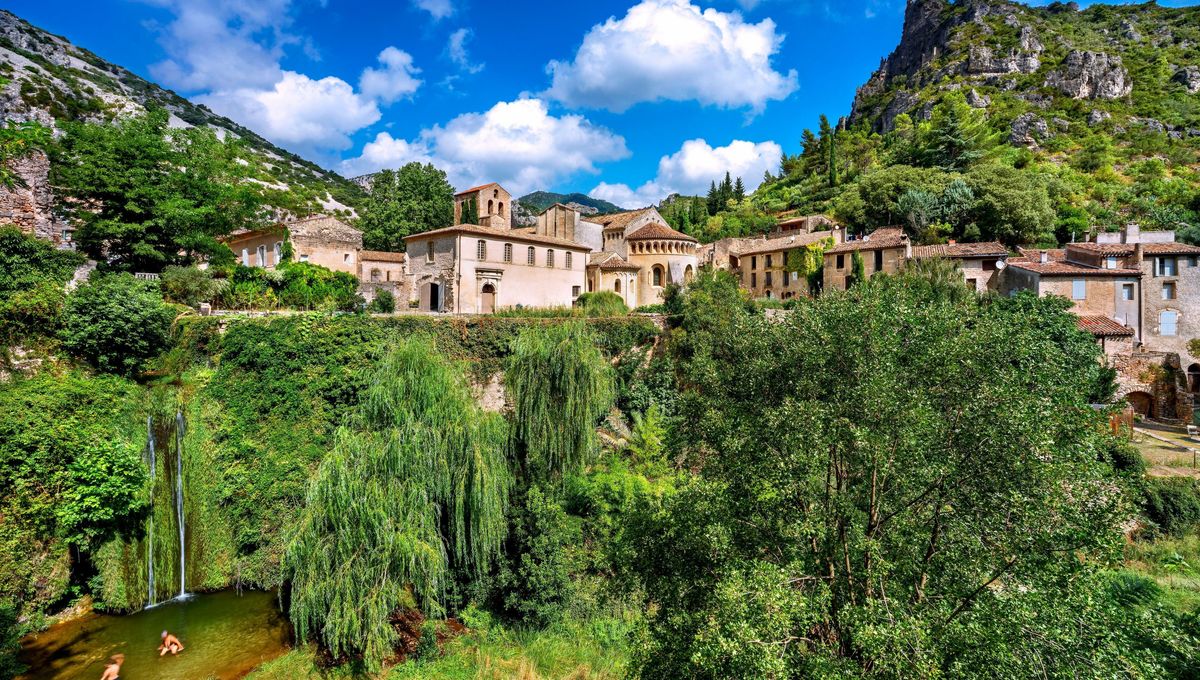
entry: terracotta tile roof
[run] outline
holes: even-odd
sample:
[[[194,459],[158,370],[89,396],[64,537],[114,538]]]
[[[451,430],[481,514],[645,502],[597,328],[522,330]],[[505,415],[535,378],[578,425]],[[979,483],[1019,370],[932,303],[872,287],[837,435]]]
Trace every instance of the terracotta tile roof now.
[[[824,239],[834,239],[834,231],[819,231],[783,236],[771,239],[756,238],[752,239],[739,239],[730,247],[729,252],[740,256],[782,251],[806,246],[820,241]]]
[[[463,224],[406,236],[405,241],[418,240],[435,236],[455,234],[470,234],[529,243],[538,243],[548,245],[553,245],[576,250],[586,251],[591,250],[589,246],[565,239],[515,231],[511,229],[501,229],[475,225]]]
[[[1007,250],[1001,243],[994,242],[942,244],[919,246],[912,246],[912,257],[916,259],[932,257],[961,258],[990,257],[1004,257],[1008,255]]]
[[[680,240],[696,242],[694,238],[663,224],[652,222],[636,229],[633,233],[627,236],[628,241],[644,239],[659,239]]]
[[[896,227],[879,228],[862,239],[844,242],[824,252],[832,254],[866,250],[875,250],[905,247],[908,242],[908,237],[904,233],[902,228]]]
[[[223,239],[227,243],[268,234],[281,234],[285,228],[292,237],[316,237],[329,240],[342,241],[356,241],[361,243],[362,232],[348,225],[335,217],[319,214],[287,222],[282,222],[257,230],[245,230],[233,233]]]
[[[403,263],[406,258],[406,254],[401,252],[374,251],[368,250],[364,250],[360,252],[360,261],[396,262]]]
[[[499,186],[497,182],[493,182],[481,185],[456,193],[455,196],[461,196],[467,194],[474,193],[486,188],[490,187],[494,185]]]
[[[1065,249],[1037,249],[1022,247],[1016,248],[1022,257],[1010,259],[1010,262],[1019,261],[1023,259],[1034,262],[1040,261],[1040,256],[1042,252],[1046,252],[1050,261],[1060,261],[1066,259],[1066,254]]]
[[[631,222],[654,208],[648,207],[639,209],[605,215],[596,215],[591,217],[591,221],[602,224],[606,230],[611,229],[623,229]]]
[[[1037,273],[1044,276],[1141,276],[1142,272],[1140,269],[1109,269],[1086,266],[1064,261],[1051,261],[1047,263],[1022,259],[1010,260],[1008,262],[1009,266]]]
[[[1143,253],[1153,255],[1200,255],[1200,247],[1183,243],[1173,242],[1167,243],[1148,243],[1143,245]]]
[[[1134,254],[1135,249],[1133,244],[1125,244],[1121,243],[1109,244],[1104,244],[1088,242],[1074,243],[1066,245],[1066,250],[1077,249],[1105,256],[1126,256]]]
[[[1080,315],[1077,321],[1079,328],[1084,331],[1091,333],[1094,337],[1129,337],[1135,334],[1133,329],[1103,315]]]
[[[631,264],[617,254],[612,252],[600,252],[590,254],[588,266],[596,266],[603,270],[637,270],[641,268]]]

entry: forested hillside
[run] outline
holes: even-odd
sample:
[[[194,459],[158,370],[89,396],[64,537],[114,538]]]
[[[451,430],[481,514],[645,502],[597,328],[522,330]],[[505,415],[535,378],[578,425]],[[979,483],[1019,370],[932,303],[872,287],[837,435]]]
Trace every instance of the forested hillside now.
[[[1176,229],[1184,240],[1200,241],[1200,8],[1166,8],[1155,5],[1095,5],[1085,10],[1061,2],[1037,9],[1001,0],[910,0],[900,44],[857,94],[850,117],[836,124],[823,116],[816,131],[803,130],[800,153],[781,158],[781,167],[752,195],[749,205],[731,204],[696,234],[739,235],[755,213],[829,213],[859,232],[902,223],[919,242],[998,239],[1008,244],[1054,245],[1136,221],[1147,229]]]

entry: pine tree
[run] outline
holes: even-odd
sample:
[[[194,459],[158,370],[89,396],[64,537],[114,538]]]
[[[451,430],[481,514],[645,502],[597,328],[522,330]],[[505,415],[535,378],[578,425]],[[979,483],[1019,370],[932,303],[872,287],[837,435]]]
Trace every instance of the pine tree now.
[[[836,141],[836,131],[833,131],[829,139],[828,170],[830,187],[835,187],[838,181],[837,170]]]
[[[729,171],[727,171],[724,179],[719,188],[719,201],[720,209],[724,209],[728,204],[728,203],[734,196],[733,185],[731,175]]]
[[[712,181],[710,185],[710,189],[707,196],[707,211],[710,216],[714,215],[720,210],[720,199],[718,189],[715,181]]]
[[[733,196],[736,201],[740,203],[745,199],[746,193],[742,178],[739,176],[736,180],[733,190]]]

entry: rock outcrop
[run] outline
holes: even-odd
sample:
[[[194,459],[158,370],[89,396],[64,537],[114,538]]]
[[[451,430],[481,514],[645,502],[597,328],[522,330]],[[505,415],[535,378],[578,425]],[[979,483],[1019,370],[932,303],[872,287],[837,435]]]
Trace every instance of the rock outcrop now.
[[[1123,66],[1120,58],[1101,52],[1074,50],[1068,54],[1060,69],[1051,73],[1047,78],[1046,85],[1057,89],[1064,94],[1074,99],[1116,99],[1128,96],[1132,93],[1133,86],[1128,72]]]
[[[15,225],[23,232],[57,243],[62,243],[64,226],[53,214],[53,196],[48,179],[49,171],[49,160],[45,153],[36,151],[27,156],[10,162],[10,167],[19,180],[11,189],[0,185],[0,225]]]
[[[1173,81],[1184,86],[1189,94],[1195,94],[1200,93],[1200,67],[1192,66],[1177,69],[1172,79]]]
[[[1025,113],[1018,117],[1012,124],[1010,129],[1009,142],[1015,146],[1021,146],[1031,148],[1036,148],[1040,142],[1045,140],[1052,136],[1049,126],[1045,120],[1033,113]]]

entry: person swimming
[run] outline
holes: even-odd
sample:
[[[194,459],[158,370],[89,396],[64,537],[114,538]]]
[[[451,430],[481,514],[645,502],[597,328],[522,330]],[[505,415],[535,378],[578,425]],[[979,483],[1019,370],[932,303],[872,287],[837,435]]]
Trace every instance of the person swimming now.
[[[109,662],[106,666],[100,680],[119,680],[120,667],[123,663],[125,658],[123,654],[116,654],[111,656]]]
[[[162,643],[159,647],[160,657],[169,652],[174,656],[185,648],[177,637],[164,630],[161,635]]]

